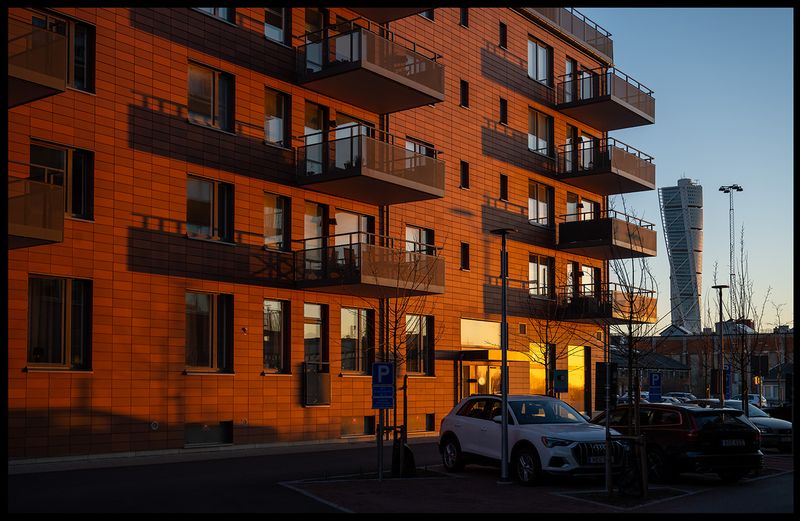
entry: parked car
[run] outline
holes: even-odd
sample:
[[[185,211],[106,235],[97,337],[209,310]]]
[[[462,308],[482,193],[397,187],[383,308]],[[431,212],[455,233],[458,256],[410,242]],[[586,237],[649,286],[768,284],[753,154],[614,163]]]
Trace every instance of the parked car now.
[[[748,394],[748,399],[749,403],[758,407],[767,407],[768,403],[767,399],[763,395],[755,394]]]
[[[792,448],[792,423],[788,421],[772,417],[757,406],[750,404],[748,408],[749,420],[758,428],[761,433],[761,446],[765,448],[776,448],[781,452],[791,452]],[[692,402],[705,407],[719,407],[719,400],[711,399],[700,399]],[[742,411],[742,404],[741,400],[725,400],[724,405]]]
[[[651,402],[649,403],[659,403],[678,404],[683,403],[682,401],[675,397],[669,396],[661,396],[661,398],[659,401]]]
[[[751,472],[761,468],[764,454],[760,451],[760,431],[743,415],[742,411],[730,408],[707,408],[686,404],[676,405],[651,403],[639,405],[641,432],[645,437],[649,479],[654,482],[670,480],[683,472],[703,472],[716,473],[723,481],[734,482]],[[623,405],[611,410],[610,424],[613,429],[631,435],[628,425],[628,418],[633,406]],[[604,426],[605,412],[592,419],[592,423]]]
[[[544,473],[563,475],[580,475],[603,474],[605,467],[605,428],[589,423],[582,414],[563,401],[552,397],[537,395],[513,395],[508,397],[508,443],[510,470],[517,480],[527,485],[539,482]],[[439,447],[445,469],[450,472],[461,471],[467,463],[499,464],[501,457],[501,398],[495,395],[474,395],[460,401],[441,421]],[[612,465],[617,468],[621,466],[624,445],[621,441],[614,441],[612,447]]]
[[[640,391],[640,403],[649,403],[649,391]],[[618,398],[617,403],[629,403],[629,394],[626,392]]]
[[[697,399],[696,396],[691,393],[687,392],[679,392],[674,391],[668,392],[663,394],[663,396],[668,397],[673,397],[677,399],[682,402],[686,402]]]

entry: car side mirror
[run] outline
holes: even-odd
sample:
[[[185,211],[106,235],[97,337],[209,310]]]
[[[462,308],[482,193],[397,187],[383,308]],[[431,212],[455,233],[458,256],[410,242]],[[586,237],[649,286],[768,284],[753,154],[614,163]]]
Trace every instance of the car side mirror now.
[[[588,421],[592,420],[590,419],[592,418],[588,415],[584,413],[581,413],[581,414],[584,418],[585,419]]]
[[[492,418],[492,421],[496,423],[501,424],[502,422],[502,417],[501,415],[497,415]]]

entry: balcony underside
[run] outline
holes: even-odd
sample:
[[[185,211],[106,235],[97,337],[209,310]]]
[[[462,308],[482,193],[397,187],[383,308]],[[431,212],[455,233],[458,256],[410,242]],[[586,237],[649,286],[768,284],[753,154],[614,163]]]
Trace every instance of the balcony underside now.
[[[21,67],[15,66],[10,63],[8,65],[8,108],[19,106],[33,101],[65,92],[66,88],[66,82],[64,78],[58,78]]]
[[[305,88],[367,110],[374,113],[391,113],[427,105],[444,101],[444,94],[407,78],[365,61],[349,62],[328,66],[322,71],[301,75],[300,84]]]
[[[395,175],[364,167],[350,169],[342,173],[330,174],[326,173],[303,177],[300,182],[307,189],[348,199],[355,200],[375,205],[388,205],[440,198],[444,197],[444,190]]]
[[[589,173],[586,172],[574,174],[560,174],[559,179],[565,183],[588,191],[597,194],[605,196],[609,195],[654,190],[655,184],[622,169],[611,167],[605,171],[601,171]]]
[[[559,241],[558,246],[560,250],[597,259],[608,260],[624,258],[656,257],[656,231],[614,218],[603,218],[586,221],[563,222],[559,224]]]
[[[655,118],[638,109],[622,99],[612,95],[608,95],[589,99],[559,104],[557,108],[562,113],[601,131],[609,131],[646,125],[655,123]]]
[[[372,7],[351,7],[350,10],[367,19],[380,23],[384,23],[400,19],[420,13],[430,8],[409,7],[411,8],[393,7],[380,8]]]
[[[624,325],[630,321],[635,324],[652,323],[656,322],[656,299],[649,297],[636,296],[632,299],[634,303],[633,307],[627,303],[624,295],[620,292],[614,292],[614,304],[600,301],[593,297],[573,297],[570,302],[562,304],[561,317],[564,321],[593,324]],[[634,308],[634,312],[630,313],[630,308]]]

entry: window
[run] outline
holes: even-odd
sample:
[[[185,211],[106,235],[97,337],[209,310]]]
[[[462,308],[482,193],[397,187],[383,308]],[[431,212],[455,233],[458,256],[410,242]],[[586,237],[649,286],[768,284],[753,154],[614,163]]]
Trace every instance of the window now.
[[[460,254],[460,270],[470,270],[469,244],[467,243],[461,243]]]
[[[334,215],[334,253],[333,258],[338,266],[351,269],[358,268],[362,251],[359,245],[363,243],[370,244],[374,243],[374,217],[363,215],[337,209]]]
[[[465,161],[460,161],[460,188],[469,189],[469,163]]]
[[[411,252],[421,252],[430,255],[434,254],[434,230],[411,226],[406,226],[406,251]]]
[[[553,188],[534,181],[529,181],[528,212],[528,219],[533,224],[537,224],[546,226],[550,226],[552,222],[551,214],[553,195]]]
[[[406,144],[405,148],[414,152],[421,155],[429,157],[436,157],[437,153],[435,147],[431,144],[411,137],[407,137]]]
[[[429,375],[433,375],[433,330],[434,316],[412,315],[406,315],[406,371],[409,373],[415,373]]]
[[[467,8],[460,8],[459,13],[459,21],[460,25],[464,27],[468,27],[469,25],[469,9]]]
[[[289,95],[280,92],[266,87],[265,92],[265,141],[272,144],[287,148],[290,146],[290,127],[289,116],[291,113],[291,99]]]
[[[434,9],[428,9],[418,14],[421,16],[432,21],[434,20]]]
[[[310,102],[306,101],[305,106],[304,137],[305,148],[303,148],[306,161],[306,175],[322,174],[323,170],[323,161],[326,136],[325,132],[327,128],[327,108]]]
[[[92,317],[92,282],[88,280],[30,276],[28,283],[29,304],[28,309],[28,363],[33,365],[64,369],[81,370],[91,370]]]
[[[532,79],[549,86],[552,86],[552,48],[549,47],[535,40],[528,40],[528,76]]]
[[[290,354],[290,345],[288,334],[291,328],[287,312],[289,308],[288,302],[272,300],[264,300],[263,307],[263,351],[265,372],[290,372],[289,358]]]
[[[189,237],[231,242],[233,238],[233,185],[225,183],[201,179],[190,175],[187,180],[187,233]]]
[[[195,8],[200,11],[229,22],[234,23],[235,21],[235,10],[232,8],[219,7],[217,8]]]
[[[185,295],[186,323],[186,363],[187,369],[204,371],[233,372],[233,295],[198,293],[187,291]]]
[[[469,82],[462,80],[460,82],[460,106],[469,108]]]
[[[264,193],[264,244],[266,248],[277,250],[288,251],[290,243],[289,228],[291,222],[290,215],[290,198],[269,193]]]
[[[567,214],[564,219],[569,222],[579,220],[583,221],[597,218],[599,205],[592,201],[584,199],[573,193],[567,191]]]
[[[305,204],[304,215],[304,255],[305,263],[304,270],[318,272],[323,269],[323,248],[325,241],[323,235],[328,235],[325,232],[327,225],[327,206],[307,201]]]
[[[234,79],[232,75],[193,63],[189,63],[188,78],[188,105],[189,121],[227,131],[233,131],[234,97]]]
[[[508,107],[507,100],[503,98],[500,98],[499,111],[499,121],[501,124],[508,125]]]
[[[86,219],[93,219],[93,152],[37,142],[32,142],[30,146],[30,179],[41,182],[57,185],[64,187],[65,199],[65,212],[74,217]]]
[[[325,306],[318,304],[312,304],[304,303],[304,362],[314,364],[319,368],[328,363],[328,359],[327,346],[325,341],[327,337],[327,315]]]
[[[588,70],[581,70],[578,74],[578,81],[579,91],[578,96],[580,100],[590,99],[594,97],[594,89],[596,74]]]
[[[529,150],[549,157],[553,157],[553,118],[534,109],[529,108],[529,123],[528,146]]]
[[[565,66],[564,89],[564,102],[567,103],[574,101],[575,97],[576,83],[576,79],[575,74],[578,67],[577,63],[574,59],[566,58]]]
[[[289,31],[286,29],[290,26],[288,22],[288,13],[291,11],[286,8],[265,8],[265,24],[264,29],[266,37],[274,41],[284,44],[291,44],[288,40]]]
[[[580,265],[576,262],[569,262],[567,265],[567,278],[568,284],[572,286],[574,291],[583,296],[596,296],[597,285],[600,280],[600,269],[585,265]],[[577,270],[580,266],[580,271]]]
[[[595,159],[596,151],[599,146],[599,140],[587,134],[581,134],[579,148],[580,146],[580,170],[586,171],[595,169]]]
[[[551,267],[555,263],[553,258],[538,255],[530,254],[528,266],[529,268],[529,292],[530,296],[552,298],[552,294]]]
[[[501,22],[499,24],[499,47],[506,49],[507,47],[507,25]]]
[[[568,173],[574,173],[576,164],[577,164],[578,142],[578,132],[577,128],[571,125],[567,124],[566,139],[565,145],[563,149],[564,171]]]
[[[359,119],[340,112],[336,116],[336,126],[333,138],[335,140],[334,149],[334,164],[336,169],[347,170],[354,168],[362,162],[362,150],[365,146],[363,136],[374,138],[374,124]]]
[[[370,364],[371,356],[374,351],[373,328],[373,311],[365,309],[346,308],[341,308],[341,331],[342,371],[366,373],[370,370]]]
[[[500,199],[503,200],[508,201],[508,177],[502,173],[500,176]]]
[[[95,27],[78,21],[55,17],[49,14],[35,13],[32,16],[32,26],[42,28],[65,36],[68,43],[67,56],[67,85],[72,88],[89,92],[94,92],[95,62]]]

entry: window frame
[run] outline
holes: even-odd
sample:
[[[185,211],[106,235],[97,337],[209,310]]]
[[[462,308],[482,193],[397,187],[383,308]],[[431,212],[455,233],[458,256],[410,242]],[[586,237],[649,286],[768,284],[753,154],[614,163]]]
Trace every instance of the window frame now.
[[[463,108],[469,108],[469,82],[462,79],[460,82],[460,101],[459,106]]]
[[[549,87],[553,87],[553,48],[545,44],[529,34],[528,39],[528,46],[527,50],[528,54],[528,67],[527,74],[530,79]],[[545,78],[542,79],[538,78],[541,67],[545,69]],[[540,67],[540,60],[543,52],[546,63]],[[535,71],[536,78],[531,75],[532,70]]]
[[[528,284],[529,296],[534,298],[549,299],[554,299],[554,276],[553,269],[555,261],[553,257],[537,254],[529,253],[528,268]],[[536,279],[531,279],[531,268],[535,266]],[[532,287],[534,280],[537,288],[535,292]],[[543,276],[545,282],[540,282]]]
[[[500,192],[499,199],[503,201],[509,201],[508,188],[508,176],[504,174],[500,174],[499,189]]]
[[[232,294],[213,293],[191,290],[185,290],[184,307],[185,331],[184,335],[185,349],[185,373],[233,373],[233,318],[234,310]],[[197,295],[203,295],[209,297],[209,305],[208,320],[209,324],[208,337],[209,341],[208,350],[210,365],[190,365],[190,349],[198,346],[190,346],[189,327],[189,304],[186,300],[190,294]],[[199,359],[199,350],[196,355]]]
[[[460,269],[463,271],[470,271],[470,243],[460,242]]]
[[[234,221],[235,185],[228,183],[198,176],[190,173],[187,177],[186,190],[186,236],[191,239],[205,240],[226,243],[232,243],[234,239]],[[190,181],[202,182],[212,185],[210,208],[210,234],[204,237],[190,231],[189,185]],[[220,205],[221,200],[226,198],[230,199],[224,202],[224,206]],[[223,213],[226,222],[223,223]]]
[[[503,22],[499,22],[499,42],[498,47],[508,50],[508,26]]]
[[[73,371],[92,371],[92,352],[93,340],[92,336],[93,300],[93,281],[89,279],[62,277],[46,275],[30,274],[28,278],[28,294],[26,367],[33,369],[43,369]],[[43,309],[39,312],[45,316],[47,312],[41,302],[34,303],[33,285],[35,281],[57,281],[59,288],[59,312],[61,323],[59,328],[60,346],[60,361],[54,362],[38,362],[32,360],[33,351],[32,346],[34,320],[33,313],[35,309]],[[83,285],[82,316],[78,317],[79,324],[75,323],[75,300],[76,285]],[[82,345],[75,345],[76,324],[80,327],[80,336],[83,340]],[[52,317],[46,322],[52,323]],[[39,325],[44,321],[39,320]]]
[[[190,123],[211,128],[229,133],[235,133],[235,76],[231,74],[195,61],[189,60],[187,70],[187,118]],[[192,70],[198,70],[211,75],[210,114],[206,115],[195,112],[191,108],[192,98],[199,99],[198,95],[193,95],[191,90],[192,84]],[[224,116],[220,114],[221,99],[220,94],[222,84],[226,84],[227,91],[225,108],[227,112]]]
[[[469,25],[469,7],[460,7],[459,10],[459,25],[468,29]]]
[[[406,373],[410,375],[419,376],[435,376],[434,369],[434,356],[435,350],[433,334],[434,330],[434,315],[424,315],[406,314],[405,338],[406,348]],[[416,340],[411,336],[416,334],[425,339],[420,341],[421,345],[416,358],[412,358],[409,351]],[[421,365],[420,370],[412,370],[411,365],[412,359]],[[414,331],[418,330],[419,333],[408,333],[412,330]],[[417,319],[408,317],[420,317]]]
[[[375,350],[375,336],[374,313],[372,309],[343,306],[340,309],[341,322],[340,320],[340,332],[341,370],[342,374],[357,374],[362,375],[370,373]],[[345,361],[344,342],[346,338],[342,329],[344,326],[344,316],[346,312],[353,312],[356,317],[356,327],[355,368],[345,368]],[[364,330],[360,330],[363,325]],[[362,313],[363,315],[363,324],[362,323]]]
[[[206,15],[223,21],[235,25],[236,15],[235,8],[227,7],[212,7],[212,12],[207,11],[208,8],[194,7],[191,8]],[[228,9],[228,15],[224,16],[219,13],[220,9]]]
[[[59,14],[55,14],[36,10],[32,10],[32,17],[38,17],[43,20],[45,25],[44,29],[55,32],[52,28],[57,22],[63,23],[65,37],[67,41],[66,54],[67,65],[66,70],[67,74],[66,83],[69,89],[95,94],[96,62],[96,26],[86,22]],[[86,49],[84,81],[86,85],[82,87],[76,84],[76,61],[76,42],[79,27],[86,30]]]
[[[431,255],[435,254],[435,231],[432,229],[406,224],[405,229],[405,251],[411,253],[422,253],[427,255]],[[413,237],[409,238],[409,231],[420,240],[414,241]]]
[[[262,327],[263,335],[262,339],[263,371],[264,374],[290,374],[291,370],[291,340],[289,336],[291,332],[291,322],[290,318],[291,302],[282,300],[264,298],[263,301],[263,318]],[[267,340],[263,339],[267,336],[267,303],[278,303],[281,316],[278,321],[280,325],[280,344],[275,353],[267,353]],[[267,365],[267,356],[277,357],[277,363],[273,366]],[[275,332],[271,328],[268,332]]]
[[[460,163],[460,171],[459,188],[465,189],[469,189],[470,173],[470,167],[469,162],[461,160]]]
[[[287,149],[291,149],[291,114],[292,110],[291,95],[265,85],[264,108],[264,142],[267,144]],[[279,108],[282,113],[280,120],[281,139],[277,140],[273,140],[269,139],[268,124],[270,118],[278,119],[279,117],[268,113],[269,109],[267,105],[268,98],[267,93],[271,93],[275,95],[275,100],[276,108]]]
[[[501,97],[499,100],[499,123],[503,125],[508,125],[508,100]]]
[[[537,181],[529,179],[528,186],[528,219],[529,223],[540,226],[549,227],[553,226],[554,217],[553,213],[554,193],[553,187]],[[544,205],[547,216],[540,215],[540,208]],[[544,194],[544,200],[539,198]],[[531,204],[533,200],[537,204]]]
[[[284,45],[291,45],[290,35],[291,29],[291,8],[284,7],[274,8],[266,7],[264,12],[265,16],[264,23],[264,36],[269,40]],[[275,11],[280,9],[281,13],[280,16],[282,25],[280,29],[277,29],[277,26],[268,23],[268,15],[270,11]],[[267,34],[267,26],[278,30],[281,31],[281,38],[275,38]]]
[[[529,106],[528,150],[539,155],[552,159],[554,156],[554,144],[553,140],[554,134],[554,118],[551,116]],[[542,130],[540,127],[543,123],[545,127],[544,132],[546,135],[544,138],[540,137]],[[538,148],[539,142],[545,141],[546,148]],[[536,142],[537,148],[532,148],[532,141]],[[546,149],[546,153],[541,151]]]
[[[264,198],[264,248],[273,251],[290,251],[291,239],[291,198],[287,196],[265,191],[263,192]],[[267,216],[266,209],[268,208],[267,201],[267,197],[274,197],[276,202],[275,209],[280,210],[281,228],[281,234],[269,237],[281,237],[281,241],[271,243],[267,241]],[[271,215],[278,215],[277,211]]]
[[[64,211],[66,216],[74,219],[93,220],[94,198],[94,152],[88,150],[71,147],[34,139],[30,139],[29,148],[29,179],[64,187]],[[64,154],[64,167],[62,171],[41,163],[34,159],[34,147],[59,151]],[[83,157],[84,165],[80,190],[76,190],[76,156]],[[75,213],[75,199],[76,193],[80,193],[84,203],[83,211]],[[52,182],[53,172],[60,172],[63,179],[63,184]],[[34,176],[33,169],[38,167],[44,171],[41,178]]]

